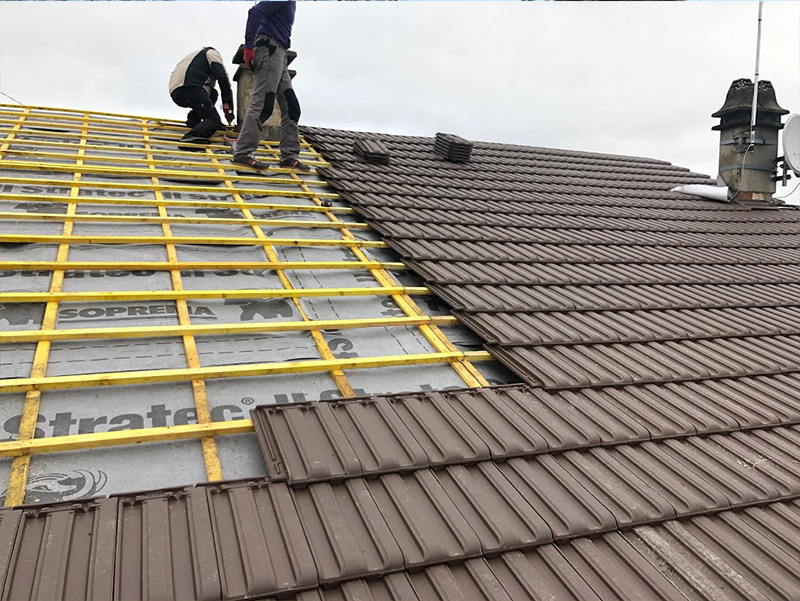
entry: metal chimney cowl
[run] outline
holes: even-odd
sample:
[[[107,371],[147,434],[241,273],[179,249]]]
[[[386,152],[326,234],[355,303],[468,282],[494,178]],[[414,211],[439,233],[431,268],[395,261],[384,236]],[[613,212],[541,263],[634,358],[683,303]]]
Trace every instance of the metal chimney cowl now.
[[[782,128],[781,117],[789,112],[778,105],[773,87],[768,80],[759,81],[755,133],[754,140],[750,139],[753,81],[744,78],[733,81],[728,91],[723,107],[711,115],[720,119],[720,123],[711,129],[720,131],[719,174],[727,186],[742,200],[771,201],[776,188],[776,183],[773,178],[778,154],[778,132]]]

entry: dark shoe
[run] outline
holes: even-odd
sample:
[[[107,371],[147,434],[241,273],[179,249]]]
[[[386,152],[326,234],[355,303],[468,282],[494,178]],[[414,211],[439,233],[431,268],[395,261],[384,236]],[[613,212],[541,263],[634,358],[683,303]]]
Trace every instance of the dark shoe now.
[[[205,150],[202,146],[212,144],[210,139],[198,136],[186,134],[179,141],[178,149],[182,151],[188,151],[201,152]],[[191,144],[191,146],[185,146],[182,144]]]
[[[279,164],[280,167],[287,168],[299,171],[308,172],[312,171],[311,167],[306,165],[294,157],[293,159],[281,160]]]
[[[269,168],[269,163],[256,159],[254,155],[252,154],[241,156],[234,155],[231,160],[232,163],[249,167],[254,169],[263,171]]]
[[[187,133],[178,142],[185,143],[206,144],[210,144],[211,142],[209,138],[191,134]]]

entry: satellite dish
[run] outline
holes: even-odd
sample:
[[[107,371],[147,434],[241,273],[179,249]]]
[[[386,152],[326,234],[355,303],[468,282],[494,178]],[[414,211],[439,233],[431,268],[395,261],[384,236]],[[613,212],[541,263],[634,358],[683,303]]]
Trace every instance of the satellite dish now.
[[[800,176],[800,114],[791,114],[784,125],[782,142],[785,161],[794,172],[795,174]]]

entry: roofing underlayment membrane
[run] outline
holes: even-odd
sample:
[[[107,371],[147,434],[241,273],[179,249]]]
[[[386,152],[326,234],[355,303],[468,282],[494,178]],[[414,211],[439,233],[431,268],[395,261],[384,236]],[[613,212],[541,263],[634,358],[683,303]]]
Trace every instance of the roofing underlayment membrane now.
[[[669,191],[676,185],[710,182],[702,175],[653,159],[464,141],[455,163],[438,154],[433,139],[305,127],[301,159],[315,169],[309,174],[278,168],[277,144],[263,141],[261,152],[273,165],[265,174],[235,169],[219,135],[207,147],[180,148],[183,124],[168,120],[50,108],[0,105],[0,422],[0,470],[5,508],[0,513],[1,598],[389,600],[755,600],[800,598],[800,212],[786,208],[723,204]]]

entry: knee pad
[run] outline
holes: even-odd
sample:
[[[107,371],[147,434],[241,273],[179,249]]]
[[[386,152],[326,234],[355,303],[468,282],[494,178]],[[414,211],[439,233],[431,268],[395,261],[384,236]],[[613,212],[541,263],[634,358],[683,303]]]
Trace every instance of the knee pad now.
[[[288,108],[288,115],[291,120],[298,123],[301,113],[299,102],[295,93],[293,89],[289,89],[285,91],[285,97],[287,102]]]
[[[264,105],[263,105],[259,119],[260,122],[263,123],[271,116],[273,110],[275,99],[275,93],[271,92],[265,95]]]

